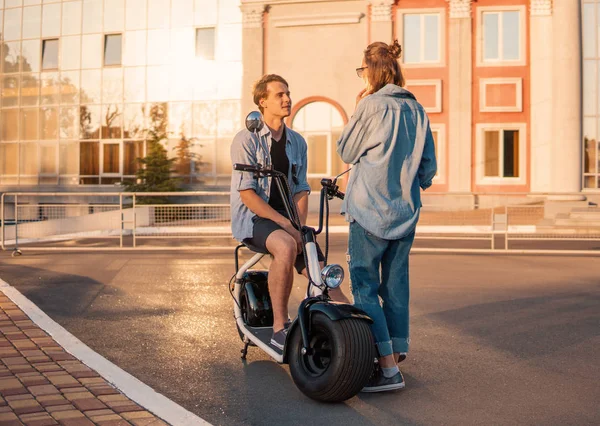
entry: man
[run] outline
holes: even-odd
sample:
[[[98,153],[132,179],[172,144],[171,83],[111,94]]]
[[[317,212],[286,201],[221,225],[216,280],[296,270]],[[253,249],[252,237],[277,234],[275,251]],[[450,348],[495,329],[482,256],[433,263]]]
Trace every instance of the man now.
[[[282,351],[289,325],[288,304],[293,282],[293,266],[300,274],[307,275],[300,232],[294,228],[285,211],[284,205],[276,184],[269,178],[254,179],[253,173],[233,171],[231,183],[231,214],[233,237],[254,251],[271,254],[272,260],[269,271],[268,285],[273,309],[274,322],[271,345]],[[231,163],[268,165],[274,169],[286,174],[302,225],[306,223],[310,188],[307,181],[307,143],[300,134],[286,127],[284,119],[290,115],[292,103],[287,81],[280,76],[272,74],[263,76],[255,85],[253,91],[253,99],[262,114],[265,125],[258,136],[247,130],[242,130],[235,136],[231,146]],[[335,300],[348,302],[338,288],[330,294]],[[317,244],[319,258],[322,268],[324,257]]]

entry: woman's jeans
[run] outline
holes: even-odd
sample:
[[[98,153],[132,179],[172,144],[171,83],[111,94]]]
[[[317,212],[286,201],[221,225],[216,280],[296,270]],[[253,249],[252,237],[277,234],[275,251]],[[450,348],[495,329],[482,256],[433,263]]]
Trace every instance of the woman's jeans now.
[[[408,352],[409,340],[409,254],[414,238],[414,231],[402,239],[394,240],[387,240],[379,238],[369,233],[355,221],[350,223],[348,252],[349,256],[348,260],[350,273],[351,289],[354,299],[354,305],[367,313],[374,321],[371,327],[380,357],[395,353]]]

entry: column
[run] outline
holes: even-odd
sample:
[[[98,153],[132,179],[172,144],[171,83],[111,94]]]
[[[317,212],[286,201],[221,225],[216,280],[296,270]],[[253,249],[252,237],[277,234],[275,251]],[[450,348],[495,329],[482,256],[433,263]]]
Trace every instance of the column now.
[[[242,13],[242,62],[243,66],[241,114],[243,124],[245,118],[248,113],[254,110],[258,110],[252,99],[252,87],[255,82],[262,77],[264,72],[263,68],[264,58],[264,45],[263,16],[265,12],[266,5],[262,3],[242,3],[241,7]]]
[[[449,163],[449,192],[471,192],[472,154],[472,33],[471,0],[449,0],[449,122],[448,143]]]
[[[581,70],[582,48],[580,29],[581,2],[577,1],[554,1],[552,17],[553,21],[553,55],[552,63],[553,77],[553,113],[552,117],[553,137],[552,149],[553,153],[553,159],[551,163],[552,185],[550,190],[554,192],[580,192],[581,186],[582,138],[581,134],[582,118],[581,102],[582,94]]]
[[[548,166],[553,163],[553,157],[555,148],[553,141],[553,126],[548,124],[553,122],[553,58],[554,54],[552,6],[552,0],[531,0],[530,9],[531,14],[529,50],[531,61],[530,73],[531,79],[531,87],[530,91],[531,101],[531,152],[530,157],[531,177],[530,188],[531,192],[551,192],[554,173],[553,167]]]
[[[371,7],[370,38],[370,42],[382,41],[389,44],[393,41],[392,38],[393,31],[392,6],[395,0],[369,0]]]

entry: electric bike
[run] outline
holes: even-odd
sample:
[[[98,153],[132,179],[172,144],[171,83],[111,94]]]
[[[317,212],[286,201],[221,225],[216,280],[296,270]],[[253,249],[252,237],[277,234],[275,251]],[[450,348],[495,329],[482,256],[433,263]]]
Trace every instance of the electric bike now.
[[[306,296],[299,306],[297,316],[289,327],[283,351],[269,344],[272,335],[273,313],[268,287],[268,270],[250,270],[265,254],[257,253],[239,268],[239,250],[246,246],[240,243],[235,250],[235,283],[229,286],[234,300],[234,315],[239,334],[243,344],[242,359],[246,359],[248,346],[256,346],[273,358],[276,362],[289,365],[291,375],[296,386],[307,396],[315,400],[326,402],[340,402],[355,396],[365,385],[372,373],[376,355],[374,341],[370,328],[372,320],[365,312],[351,305],[333,302],[328,294],[329,290],[340,286],[344,277],[344,270],[339,264],[326,265],[321,271],[314,238],[323,231],[323,209],[327,209],[326,220],[325,264],[328,251],[328,223],[329,213],[328,202],[335,197],[343,199],[344,195],[336,183],[337,179],[322,179],[318,230],[302,225],[285,175],[267,166],[243,164],[234,164],[234,170],[250,173],[257,179],[270,177],[282,196],[287,214],[294,227],[302,233],[303,253],[309,276]],[[253,111],[246,119],[246,127],[258,137],[264,123],[259,112]]]

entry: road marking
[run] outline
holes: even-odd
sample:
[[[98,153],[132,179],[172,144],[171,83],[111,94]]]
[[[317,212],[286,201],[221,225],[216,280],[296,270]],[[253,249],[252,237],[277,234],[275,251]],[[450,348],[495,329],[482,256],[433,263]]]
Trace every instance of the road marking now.
[[[94,351],[52,319],[16,289],[0,278],[0,291],[13,301],[36,325],[53,337],[55,341],[69,353],[94,370],[129,398],[171,425],[177,426],[181,425],[190,426],[194,425],[211,426],[211,424],[155,391],[150,387]]]

